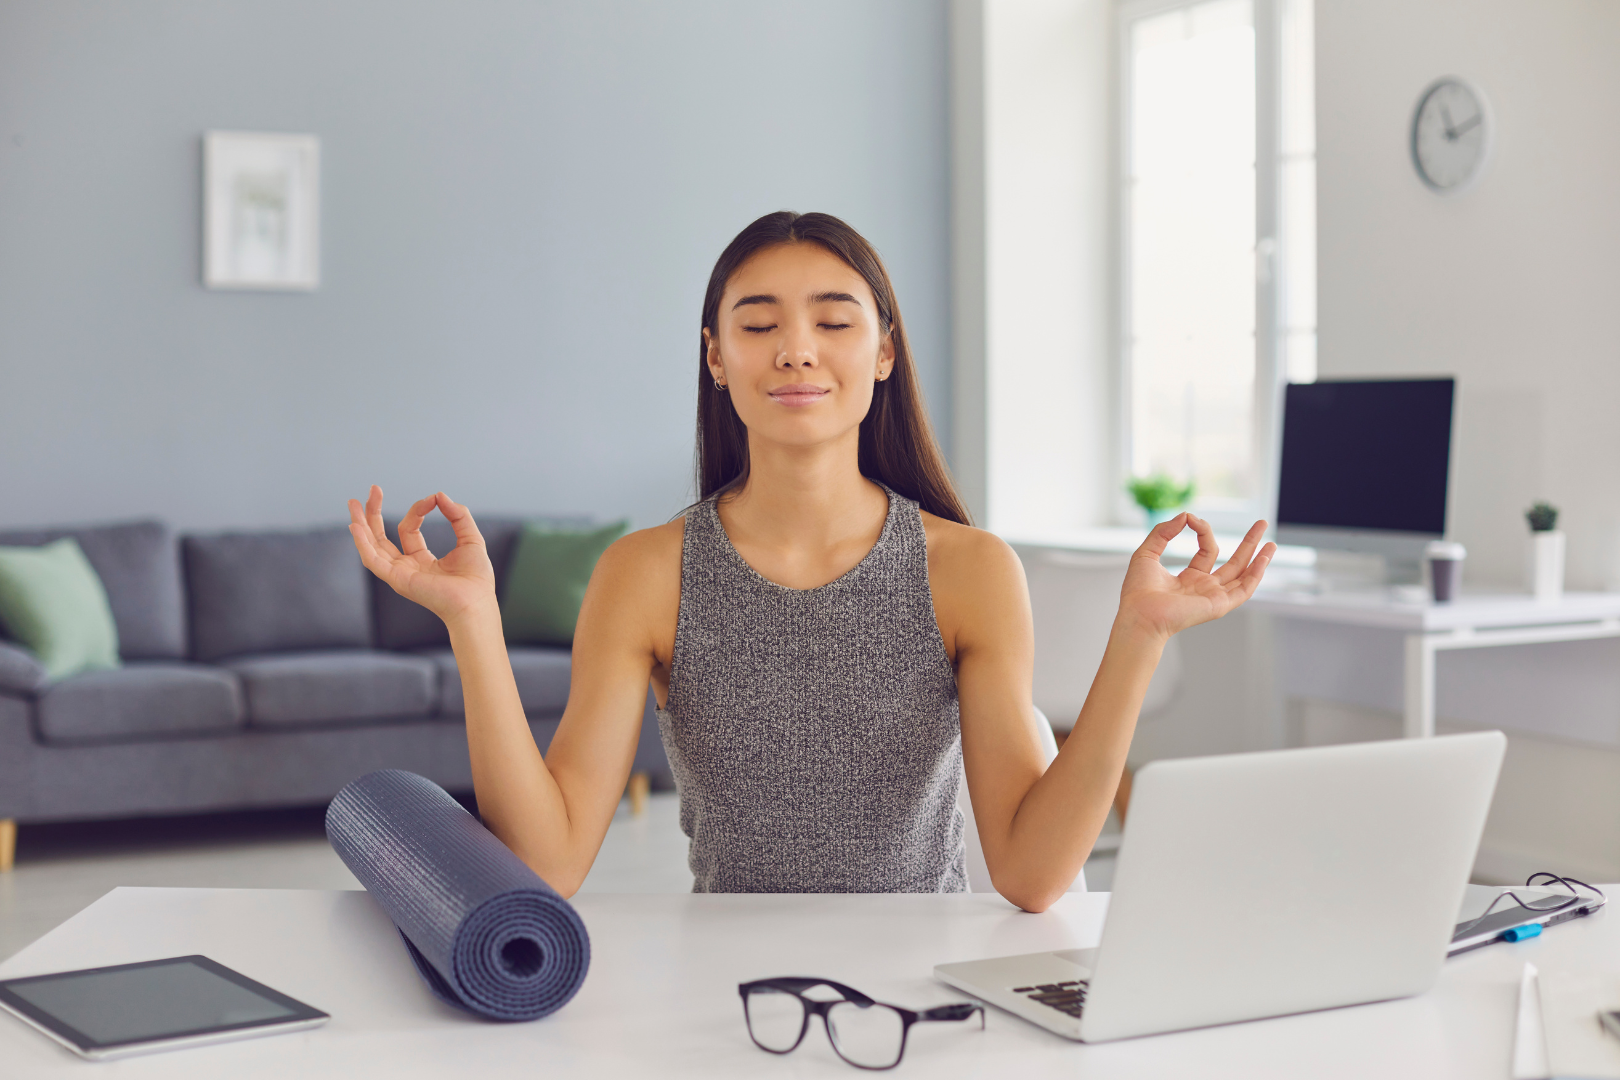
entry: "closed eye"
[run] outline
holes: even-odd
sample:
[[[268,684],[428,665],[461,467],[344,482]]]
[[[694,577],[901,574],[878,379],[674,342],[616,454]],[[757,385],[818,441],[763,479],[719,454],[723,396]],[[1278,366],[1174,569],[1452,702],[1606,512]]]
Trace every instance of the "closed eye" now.
[[[852,324],[843,323],[839,324],[829,323],[818,323],[818,328],[826,330],[839,330],[851,328]]]
[[[761,326],[755,326],[745,325],[741,327],[745,332],[757,334],[761,334],[769,332],[777,328],[776,324]]]

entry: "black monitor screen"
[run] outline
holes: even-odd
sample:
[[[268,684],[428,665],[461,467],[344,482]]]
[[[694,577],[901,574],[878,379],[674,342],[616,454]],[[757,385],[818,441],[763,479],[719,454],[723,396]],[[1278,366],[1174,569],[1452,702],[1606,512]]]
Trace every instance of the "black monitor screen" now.
[[[1278,524],[1314,526],[1444,534],[1454,380],[1448,379],[1322,382],[1290,385],[1286,388],[1278,499]]]

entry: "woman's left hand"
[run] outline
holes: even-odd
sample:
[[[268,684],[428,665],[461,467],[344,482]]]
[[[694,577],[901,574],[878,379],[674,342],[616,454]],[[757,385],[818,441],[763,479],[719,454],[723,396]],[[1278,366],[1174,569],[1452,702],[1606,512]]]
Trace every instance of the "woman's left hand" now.
[[[1245,602],[1258,586],[1277,546],[1268,542],[1255,553],[1268,523],[1257,520],[1229,560],[1217,569],[1218,545],[1208,522],[1185,512],[1154,527],[1133,555],[1122,587],[1119,620],[1129,627],[1147,631],[1165,639],[1186,628],[1221,617]],[[1199,538],[1199,549],[1185,570],[1173,575],[1159,561],[1168,545],[1185,527],[1191,527]]]

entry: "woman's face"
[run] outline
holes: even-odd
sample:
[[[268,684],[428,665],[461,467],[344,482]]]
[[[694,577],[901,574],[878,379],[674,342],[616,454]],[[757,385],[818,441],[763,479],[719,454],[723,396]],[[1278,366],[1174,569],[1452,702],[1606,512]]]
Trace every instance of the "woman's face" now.
[[[714,333],[704,329],[709,371],[726,389],[752,440],[762,438],[794,446],[808,446],[852,435],[870,409],[875,381],[887,379],[895,360],[891,337],[881,329],[872,292],[860,274],[818,244],[800,242],[775,246],[757,252],[733,274],[722,296]]]

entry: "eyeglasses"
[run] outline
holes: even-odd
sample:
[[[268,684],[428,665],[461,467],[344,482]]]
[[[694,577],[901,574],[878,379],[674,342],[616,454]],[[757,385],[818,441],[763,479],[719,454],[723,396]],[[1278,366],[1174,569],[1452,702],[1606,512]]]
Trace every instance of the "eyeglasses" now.
[[[820,1015],[835,1052],[848,1063],[862,1069],[881,1070],[895,1067],[903,1056],[910,1028],[918,1022],[967,1020],[977,1012],[984,1029],[984,1007],[978,1003],[964,1002],[940,1006],[920,1012],[877,1001],[848,986],[822,978],[786,977],[753,981],[739,985],[750,1037],[759,1048],[775,1054],[787,1054],[799,1046],[809,1028],[811,1015]],[[804,996],[806,991],[822,985],[841,995],[839,999],[817,1000]]]

